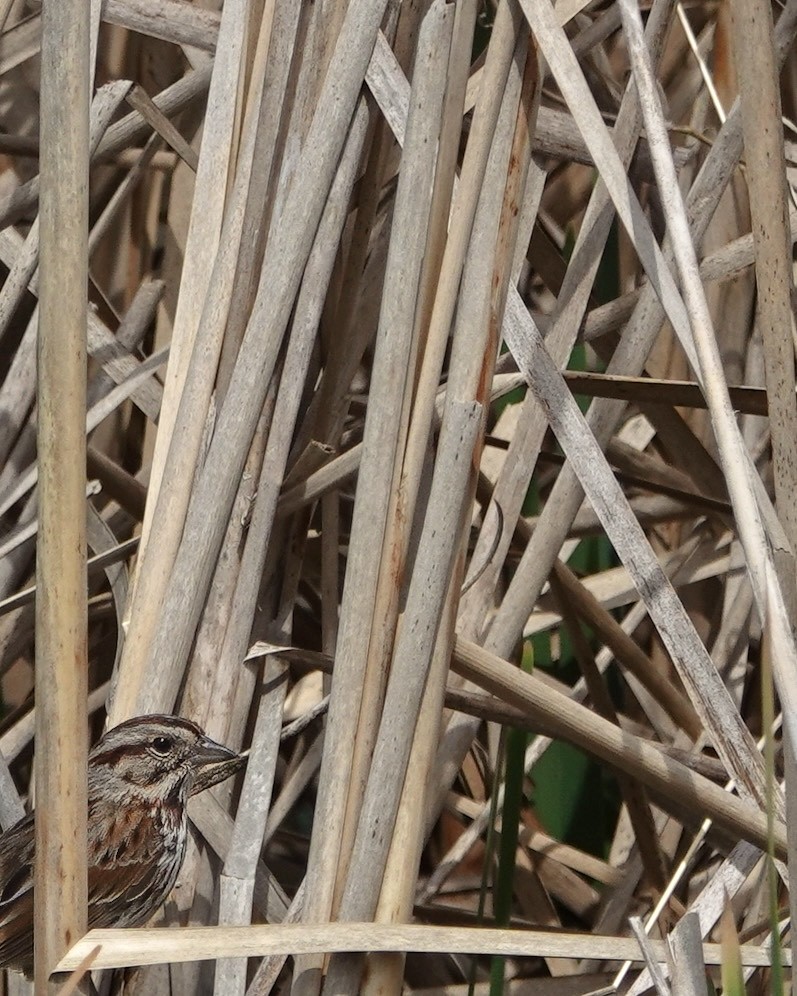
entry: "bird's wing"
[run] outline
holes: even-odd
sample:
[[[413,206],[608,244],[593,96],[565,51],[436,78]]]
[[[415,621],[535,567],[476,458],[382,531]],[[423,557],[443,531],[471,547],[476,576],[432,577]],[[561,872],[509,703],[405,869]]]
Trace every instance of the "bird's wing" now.
[[[33,964],[33,889],[18,896],[8,909],[1,910],[2,919],[0,923],[0,965],[13,967],[22,970],[29,971]]]
[[[8,965],[29,967],[32,963],[33,913],[33,873],[34,831],[33,818],[30,814],[0,838],[0,965]]]
[[[90,927],[129,926],[140,926],[156,911],[173,885],[179,865],[173,869],[156,860],[119,862],[112,866],[104,865],[90,867],[88,871],[89,913]]]

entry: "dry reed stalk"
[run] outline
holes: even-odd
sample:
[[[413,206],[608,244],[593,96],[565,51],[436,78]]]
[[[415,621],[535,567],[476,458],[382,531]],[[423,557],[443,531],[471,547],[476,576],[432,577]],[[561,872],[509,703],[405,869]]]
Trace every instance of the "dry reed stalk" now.
[[[659,889],[663,888],[666,877],[666,862],[658,844],[656,829],[649,799],[646,790],[621,774],[618,778],[618,785],[623,796],[625,808],[632,826],[647,877]],[[596,713],[619,727],[619,718],[588,641],[568,603],[563,587],[556,574],[552,580],[552,591],[562,607],[563,621],[573,643],[575,655]]]
[[[516,241],[527,233],[518,209],[524,198],[530,158],[530,135],[536,118],[541,87],[535,54],[526,39],[520,37],[502,105],[471,236],[471,247],[464,271],[460,311],[454,326],[455,348],[452,353],[443,420],[438,441],[438,459],[425,512],[424,532],[432,521],[442,525],[449,516],[441,501],[438,472],[451,438],[450,410],[459,398],[473,399],[483,406],[487,400],[487,369],[492,375],[508,286],[514,270],[508,264],[516,254]],[[415,879],[428,828],[429,775],[432,771],[443,722],[442,710],[457,607],[457,589],[461,587],[467,538],[465,530],[476,487],[476,475],[471,473],[465,491],[456,559],[452,564],[444,598],[411,612],[411,598],[425,587],[417,582],[430,562],[442,561],[443,553],[421,535],[394,658],[392,681],[401,682],[405,659],[413,659],[412,669],[428,655],[429,671],[412,736],[406,771],[400,778],[401,797],[374,916],[378,919],[405,920],[411,916],[413,890],[410,883]],[[403,965],[401,957],[372,958],[366,974],[368,991],[399,988]],[[411,625],[418,629],[419,618],[433,628],[432,618],[439,620],[435,641],[427,648],[408,655],[404,640]],[[428,305],[421,314],[432,314],[431,291],[435,268],[426,269]],[[435,196],[449,191],[437,181]],[[440,226],[431,233],[442,243]],[[483,321],[473,322],[475,314],[483,314]],[[472,31],[471,22],[466,22],[465,30]]]
[[[0,4],[0,31],[5,28],[6,22],[13,6],[13,0],[3,0]]]
[[[357,443],[337,456],[330,459],[316,470],[312,469],[315,465],[294,468],[295,472],[286,479],[278,504],[278,517],[286,517],[305,505],[310,504],[330,491],[342,485],[358,471],[362,457],[363,448],[362,443]],[[495,378],[490,397],[491,401],[495,401],[523,385],[524,381],[522,375],[516,373],[511,375],[499,375]],[[435,400],[435,419],[442,414],[444,391],[441,387]]]
[[[490,808],[488,804],[442,860],[419,894],[419,901],[427,901],[438,889],[483,833],[490,816]],[[525,768],[530,769],[540,759],[551,744],[551,740],[545,736],[537,736],[526,752]],[[622,630],[626,633],[634,632],[645,614],[644,603],[638,603],[636,607],[631,609],[623,621]],[[572,699],[577,702],[582,701],[586,693],[583,681],[576,684],[570,693]],[[607,646],[602,650],[598,658],[598,665],[602,672],[613,657]],[[672,574],[673,582],[677,584],[681,579],[677,571]],[[498,804],[502,805],[503,793],[503,786],[499,792]],[[644,701],[639,689],[634,690],[638,699]],[[653,724],[661,729],[661,721]],[[560,711],[554,708],[552,714]]]
[[[403,472],[404,514],[410,516],[414,508],[428,443],[432,414],[432,402],[437,389],[469,243],[472,236],[480,195],[488,165],[488,157],[505,93],[517,35],[518,12],[514,4],[504,4],[499,9],[487,53],[483,81],[453,207],[452,221],[440,266],[418,380],[418,385]],[[439,203],[447,197],[448,181],[443,173],[443,185],[436,192],[438,210],[445,205]],[[479,304],[479,313],[485,321],[488,316],[483,296]],[[451,113],[458,105],[448,107],[447,128],[450,128]],[[477,356],[483,356],[484,348],[477,346]],[[514,116],[504,123],[514,127]],[[477,294],[484,294],[483,286],[479,283]],[[425,293],[428,300],[432,294],[431,286]],[[484,358],[489,367],[492,358]]]
[[[137,370],[128,378],[120,383],[92,406],[86,414],[85,423],[85,432],[91,432],[121,404],[133,396],[142,383],[151,380],[153,371],[162,366],[166,360],[165,352],[161,351],[139,365]],[[0,507],[5,512],[31,490],[39,482],[40,470],[38,464],[33,464],[21,472],[15,485],[0,501]]]
[[[599,183],[591,198],[573,253],[573,260],[565,277],[560,298],[565,303],[558,308],[549,339],[552,356],[561,364],[574,345],[573,329],[578,326],[587,302],[587,296],[594,281],[599,261],[598,249],[604,244],[613,215],[607,191],[603,184]],[[619,153],[625,163],[629,163],[636,140],[640,115],[636,92],[629,88],[623,98],[614,131]],[[660,52],[671,6],[668,2],[654,5],[647,27],[647,36],[653,53]],[[530,418],[534,419],[532,433],[531,459],[535,459],[541,440],[541,433],[538,427],[540,410],[530,398],[527,403]],[[517,497],[508,509],[509,515],[518,505]],[[558,499],[551,507],[557,507]]]
[[[741,540],[745,550],[752,583],[760,609],[765,605],[764,575],[768,562],[763,521],[768,496],[761,497],[760,482],[754,470],[748,466],[749,457],[735,421],[709,311],[699,276],[685,208],[680,198],[675,195],[669,204],[668,219],[674,254],[682,284],[697,356],[697,372],[705,393]],[[669,152],[669,142],[644,44],[638,12],[625,0],[618,0],[621,6],[632,62],[641,94],[645,120],[660,186],[677,189],[677,178]]]
[[[128,28],[134,31],[181,45],[189,45],[211,52],[217,47],[219,34],[219,16],[215,11],[188,4],[183,0],[165,0],[155,8],[144,0],[103,0],[102,16],[106,22]]]
[[[684,610],[656,560],[634,516],[623,512],[625,500],[611,473],[602,471],[602,453],[590,433],[582,428],[583,419],[571,395],[560,387],[563,382],[536,329],[527,340],[519,330],[504,328],[504,335],[538,399],[545,404],[558,437],[576,469],[582,474],[581,480],[617,549],[627,551],[626,562],[676,666],[681,665],[681,675],[694,705],[729,768],[753,796],[763,800],[763,770],[761,757]],[[691,662],[688,671],[681,663],[687,659]]]
[[[402,665],[391,662],[397,652],[400,603],[407,595],[412,568],[411,542],[417,539],[417,525],[413,519],[413,494],[418,485],[417,479],[407,482],[407,444],[414,422],[413,401],[426,330],[423,320],[423,290],[428,268],[425,252],[435,224],[435,194],[445,182],[437,160],[445,105],[445,84],[455,18],[452,8],[435,2],[420,24],[402,158],[405,168],[400,172],[388,252],[379,327],[380,348],[374,360],[382,362],[379,382],[374,375],[374,388],[394,378],[395,365],[389,356],[398,346],[404,379],[392,389],[401,391],[394,409],[402,415],[390,429],[389,467],[379,563],[374,581],[374,601],[368,622],[370,632],[350,780],[355,790],[349,793],[343,844],[338,865],[339,893],[336,904],[342,917],[348,884],[359,879],[355,854],[364,819],[363,806],[374,785],[387,786],[373,771],[392,678]],[[362,885],[375,904],[385,855],[380,852]],[[414,720],[414,703],[412,699],[396,731],[399,754]],[[371,439],[367,421],[363,443],[365,454]]]
[[[3,428],[0,437],[0,457],[6,458],[21,429],[21,422],[33,403],[36,377],[34,356],[37,322],[32,319],[26,331],[24,347],[17,351],[14,358],[14,368],[0,392],[0,410]],[[0,292],[0,334],[7,328],[29,285],[38,283],[36,276],[39,259],[39,220],[37,216],[23,244],[16,253],[9,275]],[[90,155],[94,155],[98,144],[131,84],[118,81],[100,90],[92,103]]]
[[[235,354],[245,316],[242,312],[260,260],[256,233],[258,224],[265,225],[261,214],[270,178],[270,166],[280,119],[276,109],[283,97],[288,58],[296,26],[296,16],[278,17],[275,23],[268,10],[256,39],[255,66],[249,77],[249,104],[242,130],[242,146],[238,156],[235,183],[225,223],[222,249],[213,276],[217,286],[213,290],[222,306],[216,306],[216,335],[220,337],[217,400],[223,397],[229,374],[225,353]],[[242,587],[254,595],[258,585],[247,574],[238,552],[252,507],[265,499],[264,489],[255,490],[253,482],[260,475],[274,400],[271,391],[272,404],[267,405],[253,442],[227,529],[209,602],[205,608],[188,677],[186,707],[193,709],[222,740],[229,736],[237,681],[237,662],[244,655],[242,646],[231,660],[229,649],[247,638],[240,633],[249,627],[253,612],[236,608],[235,588]],[[261,531],[253,521],[250,533],[253,537]],[[273,58],[265,65],[265,51],[271,49]],[[204,377],[211,376],[211,367],[206,367]]]
[[[624,630],[579,581],[564,564],[556,563],[555,568],[555,577],[575,612],[598,632],[607,646],[611,648],[618,662],[630,671],[648,691],[667,711],[671,717],[693,740],[697,740],[702,730],[698,717],[687,701],[653,668],[636,643],[626,634]]]
[[[249,80],[243,111],[242,139],[236,162],[236,185],[228,211],[233,227],[223,233],[223,242],[232,241],[237,258],[231,286],[224,294],[229,294],[217,376],[217,399],[224,398],[256,290],[258,273],[277,195],[275,189],[276,166],[282,148],[284,121],[289,105],[289,94],[286,89],[299,19],[299,9],[288,9],[269,3],[263,10],[259,28],[256,21],[256,5],[249,10],[250,27],[248,34],[257,38],[251,65],[243,64],[240,74]],[[227,257],[222,246],[222,259]]]
[[[466,641],[456,641],[454,668],[462,675],[525,709],[534,709],[545,730],[560,735],[566,730],[569,739],[611,760],[619,768],[635,775],[652,789],[674,792],[684,803],[696,805],[701,792],[705,792],[704,803],[710,796],[714,822],[728,827],[745,839],[753,837],[761,848],[766,840],[765,817],[751,802],[744,803],[701,777],[689,772],[648,745],[586,711],[582,713],[569,708],[569,715],[563,715],[569,700],[550,689],[544,694],[533,680],[504,661]],[[778,832],[777,846],[779,855],[785,854],[786,827],[782,823]],[[547,700],[546,706],[539,708]]]
[[[502,525],[495,549],[485,571],[462,601],[460,609],[461,633],[477,636],[484,628],[484,607],[487,595],[496,584],[499,568],[506,554],[546,425],[545,414],[530,394],[524,404],[522,422],[513,435],[503,470],[493,494],[494,507],[500,508]],[[573,264],[568,271],[566,282],[575,274],[572,285],[563,286],[560,300],[566,302],[559,312],[548,340],[549,346],[558,363],[564,363],[575,342],[575,332],[593,282],[599,259],[597,251],[603,244],[612,217],[606,192],[599,183],[591,199],[573,253]],[[621,155],[629,160],[636,140],[638,112],[634,91],[627,91],[621,106],[615,133]],[[456,768],[470,742],[474,726],[473,722],[457,717],[451,725],[459,727],[458,742],[454,750],[452,768]],[[668,3],[655,5],[647,28],[655,46],[659,46],[667,23]],[[473,556],[477,562],[486,549],[492,549],[494,540],[491,519],[486,518]],[[517,307],[515,296],[510,298],[510,307]],[[541,529],[537,534],[538,540],[544,534]],[[557,503],[552,501],[550,508],[557,508]]]
[[[217,929],[205,928],[184,928],[179,943],[173,932],[153,929],[91,931],[59,963],[59,970],[73,970],[97,943],[101,946],[94,967],[119,967],[129,964],[156,964],[160,962],[277,953],[354,952],[365,947],[371,950],[470,953],[491,953],[522,956],[586,956],[618,961],[628,958],[639,961],[641,957],[636,939],[564,932],[561,936],[546,931],[461,927],[437,927],[422,925],[357,924],[294,924]],[[766,945],[744,944],[739,951],[743,965],[769,965],[770,953]],[[707,964],[721,964],[722,950],[720,943],[704,943],[703,955]],[[666,961],[666,941],[650,941],[651,948],[659,962]],[[791,962],[790,951],[784,953],[784,965]]]
[[[222,658],[232,669],[245,654],[250,628],[250,621],[254,615],[258,581],[264,570],[266,553],[272,535],[280,486],[285,476],[290,446],[319,321],[324,295],[328,288],[337,249],[368,126],[368,117],[362,104],[357,112],[319,227],[300,291],[281,375],[275,411],[251,516],[250,537],[244,552],[241,575],[234,599],[236,624],[227,632]]]
[[[136,699],[179,542],[202,437],[219,350],[226,299],[213,278],[222,266],[214,263],[221,232],[228,182],[234,159],[236,111],[235,89],[228,84],[239,75],[238,57],[244,36],[246,0],[224,5],[222,57],[215,59],[208,100],[210,109],[197,179],[196,204],[203,206],[193,212],[171,345],[171,356],[152,469],[151,492],[147,506],[123,660],[111,710],[114,722],[137,712]],[[157,556],[147,563],[146,548],[153,530]],[[159,484],[168,467],[170,484],[159,501]],[[235,252],[234,234],[227,231],[227,244]],[[193,353],[195,337],[199,335],[202,348]]]
[[[441,143],[445,140],[447,124],[446,112],[459,96],[447,89],[447,73],[453,53],[452,45],[458,20],[443,6],[432,7],[420,29],[426,45],[417,49],[410,105],[424,103],[431,113],[421,119],[415,110],[408,121],[402,158],[416,163],[424,178],[423,220],[414,241],[413,284],[408,319],[413,328],[413,352],[404,404],[406,419],[401,439],[383,549],[383,561],[388,570],[382,570],[374,611],[375,633],[369,648],[369,681],[378,694],[369,693],[369,722],[376,753],[363,768],[367,770],[366,801],[388,788],[375,773],[374,763],[384,762],[384,756],[379,757],[391,695],[391,685],[406,668],[424,668],[426,647],[421,655],[404,656],[399,646],[417,620],[410,622],[409,603],[405,605],[403,622],[398,620],[402,600],[410,597],[415,543],[422,543],[413,515],[414,497],[420,484],[408,465],[407,448],[409,436],[416,430],[416,411],[411,403],[427,335],[428,310],[426,296],[439,255],[429,249],[439,237],[442,215],[447,210],[453,175],[453,159]],[[392,717],[398,754],[405,750],[414,724],[416,703],[408,699],[409,708],[398,720],[394,700]],[[375,907],[387,853],[382,849],[366,880],[358,883]],[[359,877],[354,857],[348,869],[346,893]],[[357,815],[355,848],[367,818],[362,810]],[[405,203],[411,203],[413,185],[410,174],[402,195]],[[432,146],[427,153],[422,135],[425,128],[431,128]],[[400,774],[390,779],[394,793],[403,781]],[[396,213],[391,241],[399,236]],[[412,223],[406,210],[401,224]],[[386,280],[390,279],[390,255]]]
[[[564,34],[557,23],[552,10],[545,6],[538,9],[525,3],[523,9],[557,80],[567,99],[580,129],[592,151],[626,231],[631,232],[635,249],[651,284],[662,303],[692,366],[697,366],[690,336],[687,316],[680,295],[628,178],[592,95]]]
[[[191,499],[170,585],[161,608],[158,627],[144,671],[139,708],[165,707],[174,701],[223,532],[224,522],[217,514],[208,522],[208,510],[229,511],[289,315],[289,311],[313,237],[356,98],[360,64],[367,62],[367,40],[380,10],[352,8],[344,29],[346,44],[339,45],[329,74],[337,86],[327,85],[322,93],[300,167],[288,192],[284,212],[296,220],[290,231],[279,228],[265,258],[259,289],[223,408],[220,413],[206,460]],[[260,334],[263,324],[274,330],[271,335]],[[171,660],[168,672],[158,665],[165,659]]]
[[[741,114],[736,110],[729,115],[697,178],[688,198],[688,208],[691,215],[694,241],[701,239],[719,197],[741,152]],[[505,631],[504,643],[494,643],[494,649],[505,653],[522,621],[538,598],[560,540],[550,543],[551,553],[540,550],[536,541],[529,544],[508,596],[504,601],[493,627],[497,637]],[[629,373],[628,364],[633,363],[633,370],[640,372],[660,325],[663,313],[651,287],[647,286],[643,291],[632,321],[626,331],[608,367],[610,372]],[[555,501],[547,503],[551,510],[559,510],[560,525],[566,530],[569,516],[575,515],[580,499],[580,491],[573,491],[574,474],[566,469]],[[590,420],[598,439],[607,438],[616,425],[619,409],[603,405],[593,407]],[[797,5],[789,5],[779,20],[776,35],[778,47],[782,59],[787,40],[793,37]],[[566,479],[572,496],[565,507]],[[548,536],[548,529],[538,531],[540,538]]]
[[[735,508],[739,537],[746,553],[752,588],[761,614],[774,634],[778,660],[773,674],[783,702],[784,752],[788,786],[795,776],[794,745],[796,736],[793,667],[797,659],[788,607],[794,600],[794,557],[788,546],[790,536],[786,536],[786,550],[775,548],[770,558],[759,513],[761,499],[754,492],[760,480],[747,463],[748,455],[734,418],[702,286],[697,275],[697,266],[686,217],[680,201],[675,199],[670,219],[674,247],[705,384],[704,388],[732,502]],[[675,172],[664,148],[666,138],[654,82],[645,58],[638,12],[625,0],[620,0],[632,61],[643,97],[647,128],[661,187],[675,180]],[[788,463],[791,441],[779,450],[774,440],[778,431],[773,431],[773,457],[782,490],[786,486],[792,471],[778,465],[778,459]],[[786,402],[782,415],[788,423],[794,410],[792,345],[789,337],[789,369],[792,375],[785,378]],[[792,834],[789,841],[789,862],[792,869],[796,867],[797,855]],[[784,498],[785,506],[781,512],[787,527],[791,520],[791,498]],[[765,804],[778,811],[779,800],[775,786]],[[789,279],[774,297],[781,298],[790,285]],[[772,341],[769,351],[778,356],[778,346]],[[774,376],[775,361],[769,360],[770,377]]]
[[[348,882],[341,899],[339,914],[342,919],[356,920],[363,916],[373,916],[376,906],[403,780],[410,751],[411,738],[424,690],[427,670],[434,647],[434,633],[441,602],[445,597],[455,554],[462,509],[455,505],[445,520],[429,518],[431,536],[422,535],[421,540],[440,539],[426,544],[426,559],[416,567],[408,597],[405,622],[396,645],[396,660],[412,665],[405,670],[394,668],[386,690],[379,731],[351,857]],[[472,452],[480,426],[481,408],[475,403],[466,407],[463,402],[461,415],[454,405],[449,414],[449,446],[441,445],[429,508],[449,498],[449,489],[462,492]],[[333,959],[326,985],[335,985],[335,963]]]
[[[410,170],[400,177],[394,220],[395,237],[391,239],[373,372],[374,387],[386,401],[386,417],[365,420],[362,471],[347,561],[346,588],[349,594],[342,601],[337,650],[345,670],[339,686],[333,686],[317,804],[320,820],[312,839],[308,865],[308,899],[302,916],[309,920],[329,917],[333,908],[336,881],[348,864],[352,835],[361,799],[347,799],[351,767],[357,762],[361,767],[353,786],[357,793],[366,776],[362,767],[375,732],[373,709],[379,705],[385,676],[377,672],[367,679],[367,660],[374,622],[383,626],[381,619],[373,616],[378,591],[380,563],[372,554],[383,547],[390,506],[394,503],[417,354],[414,325],[417,292],[434,171],[434,157],[442,94],[439,81],[432,101],[416,99],[407,137],[411,149]],[[449,45],[453,12],[437,3],[423,26],[423,61],[416,69],[421,87],[446,60],[441,58]],[[360,743],[359,763],[349,733],[358,726],[361,698],[370,698],[371,708],[362,719],[366,740]],[[307,964],[303,992],[318,966]],[[395,572],[396,566],[386,559],[383,569]],[[347,817],[351,821],[347,839],[343,839]],[[380,646],[375,662],[378,667],[383,650]],[[401,577],[392,577],[395,586]]]
[[[754,83],[740,92],[753,232],[757,253],[757,291],[758,319],[762,330],[776,503],[790,546],[775,562],[788,616],[775,624],[788,631],[795,601],[795,552],[797,548],[794,435],[797,407],[795,400],[793,318],[791,303],[793,276],[790,261],[789,219],[783,173],[771,167],[782,156],[781,106],[774,52],[771,11],[761,5],[746,7],[733,4],[734,55],[741,74]],[[787,798],[794,794],[796,717],[791,712],[790,698],[783,697]],[[792,876],[797,873],[797,836],[793,831],[790,837],[789,865]],[[781,673],[779,687],[794,685],[794,676]],[[780,645],[777,652],[795,660],[792,649]],[[797,914],[797,899],[790,893],[790,909]],[[771,592],[775,579],[768,575],[767,586]],[[770,601],[768,611],[775,614],[779,611]]]
[[[283,477],[294,423],[321,308],[323,293],[327,287],[365,137],[368,119],[362,106],[356,117],[320,223],[296,309],[272,425],[251,521],[250,537],[245,549],[239,583],[235,593],[233,620],[227,631],[223,656],[234,667],[244,654],[250,621],[254,614],[258,579],[263,572],[266,550],[273,525],[278,493],[278,483]],[[273,776],[277,761],[276,743],[267,757],[255,752],[261,784],[244,785],[236,821],[236,833],[241,835],[239,847],[246,841],[255,845],[257,855],[265,832]],[[232,984],[242,991],[245,979],[238,966],[236,978],[217,974],[217,992],[227,992]],[[247,861],[246,852],[228,859],[225,874],[243,878]],[[245,922],[250,914],[239,903],[240,913],[236,915],[223,904],[220,909],[221,922]],[[258,711],[263,723],[274,728],[273,696],[269,696]],[[253,832],[252,822],[258,818],[263,820]],[[278,714],[283,710],[280,699]]]
[[[668,937],[670,972],[673,987],[685,996],[702,996],[702,989],[705,985],[705,966],[702,953],[702,940],[699,929],[697,916],[693,914],[685,914]]]
[[[408,762],[376,907],[373,917],[379,923],[410,922],[416,895],[415,882],[429,828],[426,817],[429,775],[433,769],[444,715],[446,674],[450,655],[450,641],[455,623],[456,593],[451,586],[442,612],[426,687],[416,723]],[[404,974],[405,960],[400,953],[368,956],[361,991],[367,994],[394,990],[400,986]]]
[[[240,668],[221,668],[219,664],[230,626],[235,626],[233,595],[240,578],[241,562],[240,550],[245,537],[247,523],[256,493],[256,481],[262,464],[267,432],[274,406],[267,401],[262,419],[256,431],[229,519],[208,598],[204,607],[181,697],[183,709],[192,716],[215,738],[225,742],[230,735],[231,712],[240,673]]]
[[[35,976],[37,992],[56,992],[60,985],[49,981],[50,973],[72,940],[84,932],[86,924],[86,820],[87,698],[85,453],[86,325],[89,129],[89,11],[84,3],[48,5],[42,21],[41,169],[41,260],[38,354],[39,531],[37,565],[36,638],[37,649],[36,776],[40,805],[36,815],[35,918]]]
[[[253,737],[249,763],[236,816],[236,820],[219,887],[219,925],[251,922],[255,874],[263,839],[277,761],[279,737],[287,674],[284,665],[269,657],[264,672],[264,683],[268,689],[261,704]],[[215,990],[219,995],[241,993],[246,990],[246,965],[245,961],[219,962],[216,967]]]
[[[104,369],[117,384],[139,369],[140,362],[121,345],[110,331],[97,317],[90,308],[87,312],[88,330],[88,355],[99,358]],[[138,386],[134,394],[134,401],[146,416],[156,419],[159,407],[161,392],[160,385],[147,378],[144,383]],[[11,230],[0,233],[0,257],[6,265],[13,265],[17,248],[22,241]],[[36,296],[38,293],[38,281],[35,275],[28,289]],[[27,362],[24,356],[26,349],[20,351],[22,362]],[[15,354],[15,366],[18,359]]]
[[[608,194],[603,183],[599,182],[591,197],[573,251],[572,259],[561,290],[560,301],[548,335],[549,351],[559,365],[564,365],[575,343],[575,333],[583,316],[613,215]],[[495,584],[496,572],[508,548],[512,525],[516,519],[526,490],[520,483],[529,473],[537,456],[546,424],[543,412],[531,395],[524,405],[524,428],[513,436],[513,455],[505,462],[506,478],[498,482],[493,500],[499,503],[504,515],[504,531],[491,569],[484,574],[463,606],[463,616],[469,605],[475,605],[484,600],[484,593]],[[614,130],[614,139],[623,162],[629,164],[638,136],[640,114],[635,90],[629,87],[623,97]],[[652,52],[660,52],[671,10],[671,0],[663,0],[654,5],[648,20],[647,35]],[[465,615],[465,624],[474,627],[474,634],[482,628],[484,622],[469,619]]]

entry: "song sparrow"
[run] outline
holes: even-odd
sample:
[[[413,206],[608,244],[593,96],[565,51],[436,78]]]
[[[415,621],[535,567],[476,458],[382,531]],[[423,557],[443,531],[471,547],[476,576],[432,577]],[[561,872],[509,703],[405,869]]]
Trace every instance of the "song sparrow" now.
[[[174,716],[151,715],[133,718],[106,732],[90,753],[88,771],[88,927],[137,926],[146,922],[164,901],[175,882],[185,854],[187,839],[186,802],[194,787],[205,789],[238,769],[239,755],[207,737],[196,724]],[[33,959],[33,890],[34,826],[32,813],[0,837],[0,966],[29,970]]]

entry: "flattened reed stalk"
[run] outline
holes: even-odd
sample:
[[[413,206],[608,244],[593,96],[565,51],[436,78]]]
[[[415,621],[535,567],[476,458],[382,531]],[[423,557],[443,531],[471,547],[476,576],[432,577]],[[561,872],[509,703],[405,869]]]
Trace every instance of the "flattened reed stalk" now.
[[[41,102],[41,200],[40,223],[41,262],[38,350],[39,533],[37,559],[36,642],[36,781],[40,805],[36,810],[35,921],[35,979],[37,993],[56,992],[60,984],[48,982],[50,973],[69,945],[86,930],[87,701],[85,439],[86,399],[86,322],[88,203],[90,39],[89,6],[82,0],[46,5],[42,15]]]
[[[97,943],[103,944],[93,966],[102,968],[192,960],[291,953],[350,952],[366,948],[373,950],[463,954],[495,954],[509,956],[590,957],[609,962],[631,959],[639,963],[642,959],[636,938],[564,932],[560,934],[530,929],[497,930],[493,928],[430,926],[432,925],[333,924],[305,924],[260,925],[243,928],[185,928],[180,939],[175,932],[156,929],[91,931],[64,957],[59,967],[66,971],[76,968]],[[742,965],[768,966],[769,949],[767,944],[743,944],[738,951]],[[702,946],[706,963],[714,966],[722,964],[723,949],[720,943],[709,943]],[[660,963],[666,962],[666,941],[650,941],[651,950]],[[791,952],[784,951],[784,965],[791,964]]]

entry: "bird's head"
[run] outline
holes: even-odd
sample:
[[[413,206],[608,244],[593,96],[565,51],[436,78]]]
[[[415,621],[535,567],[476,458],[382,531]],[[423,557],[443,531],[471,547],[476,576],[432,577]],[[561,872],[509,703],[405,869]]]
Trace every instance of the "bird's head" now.
[[[89,755],[89,796],[99,791],[106,792],[112,784],[120,793],[130,793],[155,800],[185,801],[197,777],[202,776],[204,781],[212,785],[216,779],[208,779],[208,774],[216,766],[236,761],[238,757],[236,753],[211,739],[195,723],[179,717],[163,715],[144,715],[127,720],[105,733]]]

